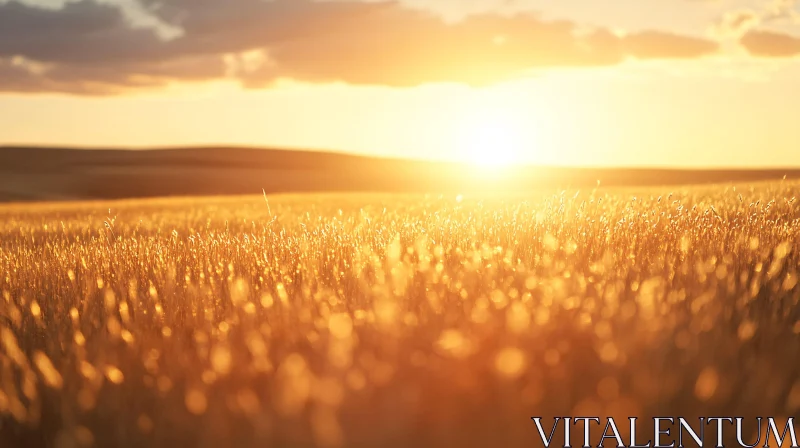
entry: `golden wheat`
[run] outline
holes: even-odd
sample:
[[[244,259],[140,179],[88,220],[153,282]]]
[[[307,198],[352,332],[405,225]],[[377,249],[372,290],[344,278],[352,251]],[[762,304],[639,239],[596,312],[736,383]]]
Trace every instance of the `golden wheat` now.
[[[0,446],[534,446],[538,436],[528,417],[578,415],[629,416],[666,415],[793,415],[800,409],[800,318],[798,277],[800,208],[795,200],[800,184],[787,181],[752,185],[593,191],[491,197],[331,195],[234,198],[211,198],[3,206],[0,215]]]

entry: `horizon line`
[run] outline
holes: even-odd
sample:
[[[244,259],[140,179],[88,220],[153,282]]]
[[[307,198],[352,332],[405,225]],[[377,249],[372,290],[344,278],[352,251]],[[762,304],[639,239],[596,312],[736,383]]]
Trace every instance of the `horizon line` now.
[[[128,146],[118,145],[64,145],[0,143],[0,151],[12,149],[19,150],[94,151],[125,152],[146,151],[150,152],[161,151],[224,150],[269,151],[291,152],[308,154],[341,156],[366,160],[375,160],[470,167],[477,165],[472,162],[454,159],[406,157],[394,155],[368,154],[352,150],[328,148],[314,148],[295,146],[250,145],[217,143],[208,144],[168,145]],[[508,163],[502,169],[557,169],[590,170],[666,171],[715,172],[760,172],[800,171],[800,165],[776,166],[772,165],[756,166],[736,166],[726,165],[704,166],[651,165],[645,164],[602,165],[539,164],[532,162]]]

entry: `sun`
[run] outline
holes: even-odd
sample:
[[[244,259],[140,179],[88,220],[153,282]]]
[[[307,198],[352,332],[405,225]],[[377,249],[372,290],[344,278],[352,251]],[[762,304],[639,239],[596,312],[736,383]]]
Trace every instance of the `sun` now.
[[[505,167],[520,162],[531,150],[530,137],[531,131],[524,126],[525,122],[523,117],[511,110],[500,107],[492,107],[475,110],[467,116],[460,131],[460,141],[459,150],[462,158],[479,167],[495,170],[501,167]]]
[[[498,119],[492,119],[478,124],[473,128],[466,131],[467,136],[466,148],[467,156],[471,162],[479,166],[496,167],[506,166],[513,163],[518,159],[521,148],[520,139],[515,129],[508,123]]]

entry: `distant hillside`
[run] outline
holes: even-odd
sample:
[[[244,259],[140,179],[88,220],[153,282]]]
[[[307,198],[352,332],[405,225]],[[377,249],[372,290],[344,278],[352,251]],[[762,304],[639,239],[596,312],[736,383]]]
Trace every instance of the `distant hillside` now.
[[[103,199],[189,195],[224,195],[284,192],[355,191],[386,192],[473,192],[495,190],[523,190],[541,187],[578,187],[595,186],[599,180],[603,185],[648,185],[748,181],[800,177],[800,170],[682,170],[539,167],[522,166],[507,169],[499,176],[484,176],[474,167],[462,164],[384,159],[332,153],[289,150],[224,147],[138,150],[93,150],[27,147],[0,147],[0,201]]]

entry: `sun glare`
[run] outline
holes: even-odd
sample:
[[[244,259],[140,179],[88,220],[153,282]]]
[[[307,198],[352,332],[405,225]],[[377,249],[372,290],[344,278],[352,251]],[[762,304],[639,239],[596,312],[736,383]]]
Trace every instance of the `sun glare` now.
[[[520,150],[520,140],[514,128],[507,123],[497,119],[492,119],[478,124],[474,128],[466,130],[466,137],[470,140],[466,143],[467,155],[472,163],[482,166],[495,167],[508,165],[517,160]]]
[[[509,107],[488,107],[484,105],[470,112],[460,130],[460,140],[459,151],[462,158],[479,167],[495,170],[519,162],[534,150],[531,137],[531,129],[526,129],[524,115]]]

